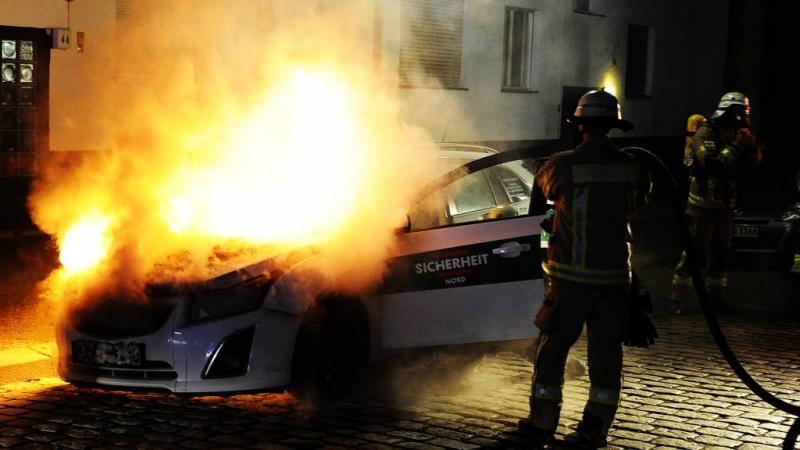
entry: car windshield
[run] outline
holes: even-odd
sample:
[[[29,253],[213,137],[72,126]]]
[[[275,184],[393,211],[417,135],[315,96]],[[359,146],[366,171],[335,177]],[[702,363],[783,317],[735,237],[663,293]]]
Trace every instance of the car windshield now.
[[[800,201],[800,196],[792,186],[789,187],[778,184],[771,180],[757,182],[747,182],[741,183],[738,187],[737,207],[745,213],[778,213],[796,202]]]

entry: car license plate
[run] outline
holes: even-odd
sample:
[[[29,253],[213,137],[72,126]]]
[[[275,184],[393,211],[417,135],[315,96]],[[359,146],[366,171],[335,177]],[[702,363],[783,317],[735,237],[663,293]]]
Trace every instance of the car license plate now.
[[[747,226],[735,225],[734,236],[737,237],[755,238],[759,237],[759,226]]]
[[[139,367],[143,365],[145,345],[141,343],[127,342],[110,342],[87,340],[77,340],[72,342],[72,356],[73,362],[93,365],[121,367]]]

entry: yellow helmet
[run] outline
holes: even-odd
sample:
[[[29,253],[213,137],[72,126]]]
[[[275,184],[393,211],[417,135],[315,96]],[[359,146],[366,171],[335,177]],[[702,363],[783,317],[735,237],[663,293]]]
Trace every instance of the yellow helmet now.
[[[693,114],[688,118],[686,128],[686,135],[690,137],[694,135],[700,127],[706,123],[706,119],[703,115],[699,114]]]

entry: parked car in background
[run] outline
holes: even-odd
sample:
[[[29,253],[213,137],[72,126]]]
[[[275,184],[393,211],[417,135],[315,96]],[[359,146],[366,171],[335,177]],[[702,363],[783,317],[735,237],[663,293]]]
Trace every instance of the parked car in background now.
[[[741,189],[737,208],[734,212],[733,267],[740,269],[755,269],[788,272],[793,267],[795,255],[800,251],[800,204],[794,192],[768,183],[761,183]]]
[[[540,215],[531,212],[532,161],[546,152],[529,149],[499,153],[487,147],[441,144],[442,176],[420,190],[419,201],[409,208],[407,228],[398,232],[395,252],[391,255],[383,285],[357,296],[309,289],[313,259],[324,256],[312,249],[300,249],[236,267],[221,268],[218,277],[186,286],[150,286],[146,303],[112,299],[78,314],[72,323],[60,323],[56,331],[59,350],[58,372],[64,380],[109,385],[168,389],[174,392],[216,392],[249,390],[292,384],[302,392],[332,393],[340,389],[361,362],[393,349],[531,338],[535,330],[530,321],[541,300],[543,290],[539,251]]]
[[[796,203],[778,211],[736,210],[734,218],[734,248],[735,256],[734,265],[738,268],[774,269],[781,271],[790,271],[795,264],[795,256],[800,250],[798,246],[798,236],[800,224],[800,203]]]

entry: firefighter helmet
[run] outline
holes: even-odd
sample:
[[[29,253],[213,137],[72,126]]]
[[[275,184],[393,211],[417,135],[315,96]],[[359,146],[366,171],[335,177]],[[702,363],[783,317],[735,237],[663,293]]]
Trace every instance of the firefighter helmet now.
[[[613,127],[621,129],[623,131],[629,131],[633,129],[633,124],[622,118],[621,108],[616,97],[610,93],[601,89],[590,91],[583,95],[580,99],[573,115],[569,121],[575,123],[584,123],[592,121],[606,121]]]
[[[700,127],[706,123],[706,119],[703,115],[699,114],[693,114],[687,119],[686,134],[688,136],[693,136],[697,131]]]
[[[749,127],[750,115],[750,101],[742,92],[727,92],[721,97],[716,110],[711,114],[711,121],[718,123],[725,123],[740,128],[744,128]]]

